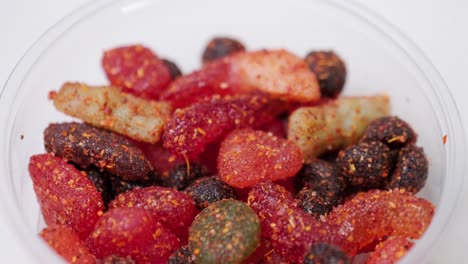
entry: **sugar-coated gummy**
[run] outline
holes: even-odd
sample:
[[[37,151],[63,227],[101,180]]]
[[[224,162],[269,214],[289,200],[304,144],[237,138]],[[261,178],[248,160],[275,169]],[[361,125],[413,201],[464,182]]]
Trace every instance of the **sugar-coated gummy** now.
[[[132,45],[113,48],[105,51],[102,58],[102,66],[111,84],[121,88],[125,91],[141,97],[152,99],[158,99],[160,94],[168,85],[172,79],[170,70],[162,60],[147,47],[140,45]]]
[[[223,141],[221,145],[218,161],[218,170],[220,178],[229,185],[239,188],[250,187],[259,182],[279,180],[295,176],[302,166],[303,158],[301,151],[294,143],[285,139],[279,138],[269,133],[261,131],[249,129],[236,130],[229,134]]]
[[[412,193],[416,193],[423,188],[427,179],[428,175],[428,161],[423,149],[413,144],[409,144],[401,149],[399,152],[397,161],[394,169],[392,174],[389,178],[387,183],[385,187],[389,189],[397,188],[404,189]]]
[[[288,138],[297,144],[304,154],[305,162],[309,163],[315,158],[327,152],[341,149],[357,142],[370,122],[377,118],[388,115],[390,111],[390,100],[388,96],[382,95],[370,96],[343,97],[314,106],[308,106],[300,107],[290,114],[288,126]]]
[[[189,107],[182,109],[177,109],[165,127],[165,132],[163,137],[164,147],[176,155],[191,158],[195,157],[202,152],[208,144],[218,141],[229,132],[236,128],[240,128],[260,126],[265,123],[273,119],[275,115],[281,110],[276,107],[275,102],[265,95],[257,94],[253,95],[247,95],[224,98],[213,98],[209,100],[194,104]]]
[[[74,229],[80,238],[84,238],[89,234],[104,211],[104,204],[101,195],[93,184],[86,176],[85,172],[81,172],[61,158],[48,154],[38,154],[30,157],[28,169],[39,204],[45,221],[47,225],[59,224],[60,225],[66,225]]]
[[[216,177],[212,176],[210,177],[204,177],[196,180],[190,185],[189,185],[185,191],[195,202],[197,204],[198,208],[203,209],[215,202],[225,199],[237,199],[236,193],[234,188],[228,185]]]
[[[364,142],[352,145],[339,152],[336,162],[342,173],[347,180],[352,186],[368,188],[378,188],[382,186],[386,178],[388,177],[393,166],[393,159],[390,149],[385,144],[378,141],[374,141],[370,142]]]
[[[318,243],[310,246],[304,258],[303,264],[351,264],[351,260],[343,250],[338,247],[325,243]]]
[[[413,243],[407,239],[403,237],[391,237],[377,245],[374,252],[370,253],[368,260],[367,259],[366,264],[393,264],[398,262],[412,247]]]
[[[125,192],[119,195],[109,204],[109,208],[129,207],[130,208],[143,208],[152,214],[160,222],[170,229],[174,234],[178,236],[181,242],[185,242],[188,234],[188,228],[199,211],[196,206],[194,201],[186,194],[178,191],[174,189],[157,186],[152,186],[150,187],[140,188]]]
[[[111,86],[90,86],[83,83],[71,83],[67,82],[61,87],[59,91],[51,93],[56,109],[66,114],[80,119],[87,123],[121,134],[133,139],[151,143],[156,143],[160,140],[165,122],[170,115],[172,109],[169,103],[158,101],[154,101],[136,97],[130,94],[122,92],[118,88]]]
[[[334,98],[338,96],[343,90],[346,78],[346,67],[343,61],[335,52],[331,51],[312,51],[306,55],[305,60],[310,70],[316,74],[320,86],[320,90],[322,97],[329,97]]]
[[[103,264],[136,264],[136,262],[132,259],[129,257],[122,257],[115,255],[111,255],[106,257],[100,262]]]
[[[44,130],[44,142],[46,150],[55,155],[71,161],[82,168],[86,168],[93,165],[125,180],[135,181],[144,180],[148,180],[152,177],[153,169],[151,165],[146,159],[142,151],[124,137],[102,129],[94,127],[88,124],[72,122],[68,123],[57,123],[51,124]]]
[[[359,142],[380,141],[388,146],[392,149],[398,149],[408,144],[416,142],[417,136],[413,129],[408,123],[396,116],[385,116],[377,119],[371,122],[363,133],[362,137]]]
[[[182,247],[172,253],[167,262],[167,264],[193,264],[192,255],[188,247],[189,246],[182,246]]]
[[[194,262],[206,264],[215,263],[240,263],[253,253],[258,245],[260,240],[260,222],[255,212],[244,203],[239,201],[229,199],[217,202],[212,204],[200,212],[194,221],[190,228],[189,241],[189,248],[194,258]]]
[[[158,264],[165,263],[172,252],[181,246],[178,239],[169,229],[159,222],[150,213],[143,209],[139,208],[113,208],[106,212],[98,221],[93,231],[87,239],[87,243],[92,253],[99,258],[103,258],[110,255],[127,256],[139,263],[151,263]]]
[[[245,51],[245,46],[238,40],[232,38],[226,37],[215,37],[208,42],[202,55],[202,61],[204,64],[212,61],[235,53],[241,51]]]
[[[82,264],[95,264],[96,260],[95,256],[90,252],[86,245],[78,236],[74,230],[67,226],[53,224],[43,229],[40,233],[40,235],[45,242],[59,255],[64,258],[67,262],[71,263]]]

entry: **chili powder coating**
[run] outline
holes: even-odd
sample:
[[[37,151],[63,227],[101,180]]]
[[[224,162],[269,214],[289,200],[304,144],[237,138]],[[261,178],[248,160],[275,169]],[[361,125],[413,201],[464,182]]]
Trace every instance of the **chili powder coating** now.
[[[239,201],[229,199],[220,201],[212,204],[200,212],[189,229],[189,248],[194,258],[194,262],[206,264],[227,263],[240,263],[247,258],[254,252],[258,245],[260,240],[260,221],[254,211],[244,203]]]
[[[189,246],[182,246],[182,247],[172,253],[168,260],[166,264],[193,264],[192,255],[188,247]]]
[[[48,154],[41,154],[31,156],[28,167],[28,169],[39,204],[46,224],[51,225],[55,224],[66,225],[74,229],[80,238],[85,238],[92,230],[94,226],[104,211],[104,203],[100,194],[94,185],[86,176],[86,174],[81,172],[61,158]]]
[[[172,79],[173,80],[182,75],[182,73],[180,69],[174,62],[167,59],[162,59],[162,61],[166,67],[169,71]]]
[[[100,170],[93,166],[92,166],[83,171],[85,172],[88,179],[93,183],[96,188],[100,193],[106,207],[107,209],[107,204],[114,198],[114,194],[112,188],[110,179],[108,174]]]
[[[194,201],[186,194],[170,188],[166,188],[158,186],[149,187],[134,189],[119,195],[109,204],[109,208],[127,207],[132,208],[142,208],[150,212],[156,219],[167,227],[177,236],[178,236],[182,243],[186,242],[188,233],[188,228],[199,211],[196,206]]]
[[[87,124],[71,122],[67,123],[50,124],[44,132],[44,143],[47,151],[68,160],[81,167],[86,168],[93,165],[125,180],[135,181],[148,180],[153,176],[152,167],[143,154],[141,150],[136,147],[128,140],[121,136],[105,130],[97,128]]]
[[[397,263],[412,247],[414,244],[403,237],[391,237],[377,245],[375,251],[370,254],[366,264],[388,264]]]
[[[92,253],[89,250],[86,245],[78,236],[73,229],[69,227],[60,225],[50,225],[42,230],[39,234],[46,243],[59,255],[64,258],[67,262],[71,263],[90,264],[96,264],[96,259]]]
[[[175,166],[169,173],[168,177],[161,177],[161,185],[165,187],[173,188],[177,190],[183,190],[188,186],[195,180],[204,176],[208,175],[207,169],[200,165],[195,163],[190,163],[188,168],[186,163],[180,164]]]
[[[239,41],[235,39],[226,37],[215,37],[208,42],[202,56],[202,60],[203,64],[222,58],[228,55],[234,54],[234,53],[246,50],[245,46]]]
[[[158,185],[158,181],[146,181],[142,182],[128,181],[122,180],[121,178],[111,175],[109,177],[113,199],[120,194],[134,189],[148,187]]]
[[[139,263],[149,263],[158,264],[165,263],[173,251],[180,247],[180,243],[176,236],[166,227],[155,219],[150,213],[143,209],[137,208],[113,208],[106,212],[99,220],[96,224],[94,229],[86,241],[91,252],[98,258],[103,258],[110,255],[127,256]]]
[[[323,196],[319,195],[316,191],[309,189],[305,187],[296,195],[296,199],[299,207],[312,216],[319,220],[323,217],[327,215],[337,204]]]
[[[314,159],[310,164],[304,164],[296,177],[296,181],[298,182],[298,189],[306,188],[316,193],[316,196],[319,196],[330,202],[333,206],[342,202],[344,196],[344,192],[346,188],[346,182],[338,167],[335,164],[318,159]]]
[[[394,170],[392,174],[386,183],[386,188],[389,189],[397,188],[404,189],[409,192],[416,193],[423,188],[427,179],[428,173],[428,161],[423,149],[413,144],[404,147],[400,150],[397,162]]]
[[[289,118],[288,131],[288,139],[296,143],[303,152],[305,159],[305,163],[310,163],[315,158],[327,152],[341,149],[358,142],[362,134],[370,122],[377,118],[388,115],[390,111],[390,100],[388,96],[382,95],[364,97],[342,97],[317,106],[310,106],[300,107],[292,113]]]
[[[113,255],[105,257],[102,261],[101,264],[136,264],[136,262],[130,258],[128,257],[121,257],[114,255]]]
[[[418,137],[415,132],[409,124],[398,117],[394,116],[388,116],[386,117],[379,118],[371,122],[364,132],[360,142],[379,141],[386,144],[389,148],[394,149],[399,149],[403,147],[408,144],[414,143]]]
[[[319,82],[320,90],[322,97],[327,97],[336,98],[341,92],[343,90],[346,78],[346,67],[344,62],[337,54],[332,51],[313,51],[308,53],[305,60],[308,65],[310,70],[315,73]]]
[[[211,204],[219,201],[225,199],[236,199],[237,197],[235,189],[217,178],[213,176],[211,177],[205,177],[195,180],[185,191],[195,202],[200,209],[204,209]]]
[[[388,177],[392,166],[392,159],[393,157],[389,148],[384,144],[377,141],[366,143],[358,143],[360,144],[350,146],[344,150],[340,151],[337,160],[337,164],[340,168],[341,172],[351,185],[356,187],[375,188],[381,187],[384,182],[384,179]]]
[[[165,122],[169,118],[171,111],[171,107],[167,102],[147,100],[123,92],[118,88],[110,86],[89,86],[83,83],[65,83],[58,92],[54,93],[53,99],[56,109],[66,114],[80,119],[87,123],[121,134],[133,139],[150,143],[155,143],[160,140],[164,127]]]
[[[351,260],[343,250],[338,247],[329,244],[323,243],[318,243],[312,245],[308,251],[304,259],[303,264],[351,264]]]

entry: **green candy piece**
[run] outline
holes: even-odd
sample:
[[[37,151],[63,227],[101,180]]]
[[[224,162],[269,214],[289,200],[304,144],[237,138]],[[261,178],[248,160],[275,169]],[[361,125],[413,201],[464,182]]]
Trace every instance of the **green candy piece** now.
[[[192,254],[195,258],[195,263],[200,264],[220,263],[227,264],[233,264],[240,263],[253,253],[259,244],[261,228],[259,219],[253,210],[246,204],[237,200],[227,199],[212,204],[200,212],[193,222],[189,230],[189,247]]]

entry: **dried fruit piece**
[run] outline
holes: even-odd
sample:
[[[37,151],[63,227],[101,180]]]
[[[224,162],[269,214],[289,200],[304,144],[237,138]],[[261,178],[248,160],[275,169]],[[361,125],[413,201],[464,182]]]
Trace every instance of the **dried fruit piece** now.
[[[314,217],[319,220],[328,214],[337,204],[332,203],[332,201],[321,195],[317,192],[306,187],[305,186],[296,196],[298,206],[306,212]]]
[[[95,86],[91,86],[81,83],[65,83],[53,97],[55,107],[60,111],[71,116],[78,118],[97,127],[101,127],[124,135],[136,140],[152,143],[158,142],[162,134],[165,123],[171,112],[171,106],[167,103],[142,99],[122,92],[117,87]]]
[[[104,172],[93,166],[91,166],[85,170],[86,175],[89,180],[93,183],[99,193],[100,193],[103,200],[105,206],[107,207],[107,205],[114,197],[110,180],[108,174]]]
[[[46,150],[58,156],[71,161],[82,168],[86,168],[93,165],[110,173],[126,180],[136,181],[141,180],[148,180],[153,177],[153,169],[150,164],[145,158],[141,150],[134,146],[130,141],[123,137],[102,129],[96,128],[87,124],[71,122],[71,123],[50,124],[44,132],[44,141]]]
[[[221,145],[218,161],[218,169],[220,178],[229,185],[238,188],[250,187],[259,182],[283,179],[294,176],[301,169],[303,159],[301,151],[293,142],[277,137],[265,132],[248,129],[234,131],[227,136]]]
[[[187,164],[181,164],[176,166],[172,169],[167,177],[162,177],[162,186],[176,189],[177,190],[183,190],[191,184],[195,180],[204,176],[207,176],[207,172],[205,168],[198,164],[194,163],[189,163],[189,167],[187,167]]]
[[[136,208],[142,208],[148,211],[157,218],[156,219],[167,227],[180,238],[181,242],[185,242],[188,234],[188,228],[197,214],[198,214],[198,210],[193,200],[186,194],[173,189],[156,186],[149,187],[136,189],[120,194],[109,204],[109,208],[125,207]]]
[[[423,148],[410,144],[400,150],[394,171],[388,180],[389,180],[386,184],[386,189],[400,188],[412,193],[416,193],[423,188],[427,179],[428,173],[428,161],[423,149]]]
[[[352,145],[339,152],[337,159],[337,165],[340,168],[341,172],[351,185],[359,187],[372,188],[377,188],[381,187],[386,177],[388,177],[393,164],[392,161],[392,156],[388,147],[384,144],[378,141],[375,141],[367,143],[360,143],[356,145]]]
[[[172,79],[170,71],[166,66],[163,61],[156,56],[150,49],[141,45],[133,45],[114,48],[104,52],[102,60],[102,66],[111,84],[121,88],[126,92],[132,93],[137,96],[152,99],[158,99],[160,94],[168,85]]]
[[[41,154],[31,156],[28,168],[35,192],[45,221],[47,225],[59,224],[60,225],[66,225],[74,229],[80,238],[85,238],[91,231],[97,221],[102,214],[104,209],[104,203],[99,192],[90,180],[86,176],[86,174],[79,171],[73,166],[62,159],[49,154]]]
[[[390,191],[376,190],[359,193],[342,205],[336,206],[328,216],[327,221],[339,235],[331,237],[330,243],[337,245],[344,249],[348,254],[352,256],[362,248],[377,239],[383,238],[386,236],[399,236],[417,239],[423,234],[431,222],[434,212],[434,206],[427,200],[413,196],[413,195],[402,190],[395,189]]]
[[[388,115],[390,110],[390,102],[388,96],[379,95],[367,97],[342,97],[319,106],[305,107],[300,107],[289,116],[288,138],[297,144],[304,154],[307,163],[309,163],[315,158],[326,152],[340,149],[352,144],[356,143],[369,123],[373,120],[380,117]]]
[[[120,194],[134,189],[147,187],[151,186],[158,185],[158,181],[148,181],[140,182],[130,181],[126,181],[118,177],[111,175],[109,175],[110,183],[113,196],[112,200],[113,199]]]
[[[260,222],[255,212],[244,203],[239,201],[229,199],[220,201],[212,204],[200,212],[194,221],[190,228],[189,241],[189,248],[194,258],[194,262],[207,264],[212,263],[240,263],[247,258],[250,254],[254,252],[260,240]]]
[[[180,69],[174,62],[167,59],[162,59],[162,61],[168,70],[169,70],[172,81],[173,80],[182,75],[182,73]]]
[[[304,259],[303,264],[351,264],[351,260],[344,251],[337,247],[329,244],[323,243],[318,243],[312,245],[309,249]]]
[[[224,57],[241,51],[245,51],[244,45],[239,41],[235,39],[226,37],[215,37],[208,42],[202,56],[202,61],[204,64]]]
[[[319,82],[321,95],[324,97],[328,97],[335,98],[340,94],[343,89],[346,78],[346,67],[343,61],[337,54],[332,51],[313,51],[308,53],[305,60],[310,70],[315,73]]]
[[[300,58],[294,54],[285,50],[259,50],[261,51],[243,52],[239,52],[216,61],[207,64],[200,70],[179,78],[173,82],[167,90],[162,94],[161,98],[171,102],[174,107],[179,107],[186,106],[214,95],[221,95],[243,94],[258,90],[275,98],[285,100],[289,102],[317,102],[320,98],[320,90],[319,85],[314,73],[310,72],[305,62]]]
[[[164,147],[175,154],[189,158],[193,158],[203,151],[208,144],[218,141],[229,132],[236,128],[242,128],[252,126],[259,126],[273,119],[276,113],[282,111],[269,98],[263,95],[248,95],[226,98],[214,98],[210,100],[194,104],[188,108],[180,109],[175,111],[171,120],[167,123],[163,137],[164,143]]]
[[[96,224],[95,228],[88,238],[87,242],[90,249],[99,259],[113,254],[121,256],[129,256],[138,263],[153,263],[157,264],[165,262],[173,251],[179,247],[180,243],[176,236],[168,229],[154,218],[150,213],[143,209],[137,208],[113,208],[106,212]]]
[[[286,138],[286,126],[284,121],[278,118],[275,119],[261,127],[258,129],[268,133],[271,133],[276,136],[280,138]]]
[[[298,189],[306,188],[317,194],[315,195],[326,199],[333,206],[340,204],[343,199],[346,186],[346,182],[338,167],[335,164],[318,159],[314,159],[310,164],[304,164],[303,166],[297,175],[296,179],[298,183]]]
[[[193,264],[192,255],[188,247],[189,246],[182,246],[182,247],[172,253],[167,262],[167,264]]]
[[[387,144],[388,147],[392,149],[397,149],[401,148],[405,145],[416,142],[417,136],[415,132],[409,124],[398,117],[394,116],[388,116],[386,117],[378,118],[370,123],[364,132],[359,142],[381,141],[383,143]]]
[[[128,257],[120,257],[115,255],[111,255],[111,256],[106,257],[102,260],[102,264],[136,264],[136,262],[130,258]]]
[[[402,237],[391,237],[381,243],[376,247],[375,251],[370,254],[366,264],[391,264],[396,263],[413,247],[413,243]]]
[[[217,178],[212,176],[213,177],[205,177],[195,180],[185,191],[195,202],[197,204],[198,208],[203,209],[215,202],[225,199],[236,199],[236,194],[235,189],[223,182]]]
[[[92,253],[89,250],[85,244],[78,236],[73,229],[69,227],[60,225],[51,225],[41,230],[40,235],[55,252],[62,257],[69,263],[86,264],[96,264],[96,259]]]

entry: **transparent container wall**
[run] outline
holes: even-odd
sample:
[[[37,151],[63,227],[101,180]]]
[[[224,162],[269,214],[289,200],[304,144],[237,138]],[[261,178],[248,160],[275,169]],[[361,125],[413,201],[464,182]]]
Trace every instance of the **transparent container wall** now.
[[[440,108],[434,95],[426,95],[430,85],[416,64],[408,58],[406,54],[369,23],[324,1],[292,1],[285,9],[283,1],[268,1],[267,5],[261,1],[120,1],[84,18],[60,36],[40,57],[33,65],[20,87],[12,105],[14,120],[13,126],[3,128],[11,131],[9,160],[10,170],[6,182],[13,188],[17,205],[27,223],[31,235],[38,232],[41,225],[39,209],[27,171],[28,160],[31,155],[44,152],[42,134],[48,123],[72,120],[56,111],[47,97],[49,91],[58,89],[65,81],[79,81],[98,85],[107,83],[100,65],[103,50],[124,44],[141,43],[152,48],[161,56],[175,61],[186,73],[200,66],[201,51],[209,38],[216,35],[228,35],[241,39],[249,49],[274,48],[286,48],[301,56],[314,49],[332,49],[345,59],[349,74],[345,89],[346,95],[369,95],[379,93],[388,94],[392,99],[393,114],[400,116],[411,124],[419,134],[418,144],[423,146],[430,159],[430,175],[421,196],[429,199],[437,205],[440,199],[446,163],[442,137],[444,133]]]

